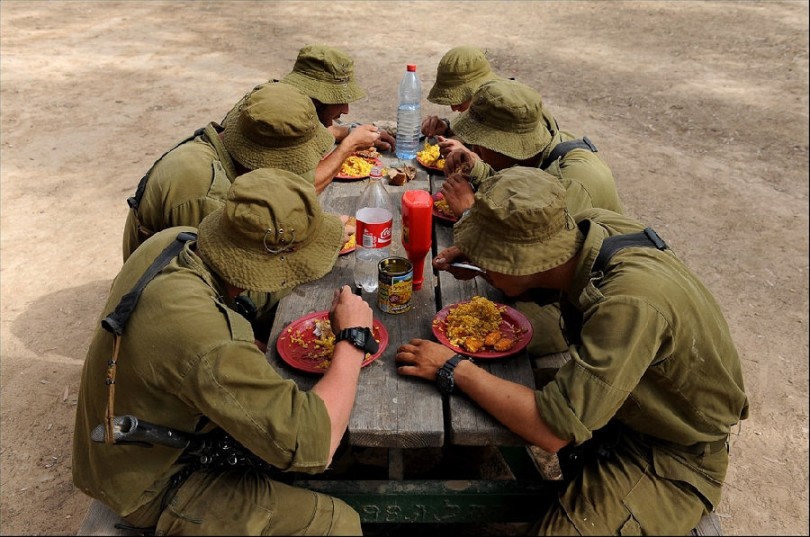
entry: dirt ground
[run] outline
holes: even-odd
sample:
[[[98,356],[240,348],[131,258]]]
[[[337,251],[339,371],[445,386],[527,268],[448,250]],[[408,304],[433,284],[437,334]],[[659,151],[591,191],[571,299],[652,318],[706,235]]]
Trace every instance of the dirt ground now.
[[[127,210],[125,201],[153,160],[199,126],[218,119],[253,85],[288,73],[301,45],[326,42],[353,55],[359,81],[370,97],[352,105],[348,120],[395,120],[397,85],[407,63],[416,63],[427,96],[439,59],[451,47],[467,43],[487,49],[494,70],[535,87],[565,130],[589,136],[613,169],[627,212],[654,227],[703,279],[723,307],[740,352],[752,416],[733,432],[729,474],[718,513],[727,535],[808,535],[808,2],[343,2],[105,2],[4,0],[0,2],[1,208],[1,314],[0,533],[5,534],[76,534],[90,501],[71,484],[71,439],[81,365],[109,286],[121,265],[121,234]],[[449,114],[449,110],[424,102],[423,113]]]

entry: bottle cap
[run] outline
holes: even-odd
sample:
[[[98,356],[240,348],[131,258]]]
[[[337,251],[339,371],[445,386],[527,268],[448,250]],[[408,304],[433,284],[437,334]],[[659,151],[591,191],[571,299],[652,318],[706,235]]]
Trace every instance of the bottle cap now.
[[[411,72],[415,72],[416,70],[416,65],[414,64],[407,64],[407,71]]]
[[[381,177],[382,175],[381,169],[382,168],[374,166],[376,167],[372,167],[370,172],[370,176],[375,177]]]

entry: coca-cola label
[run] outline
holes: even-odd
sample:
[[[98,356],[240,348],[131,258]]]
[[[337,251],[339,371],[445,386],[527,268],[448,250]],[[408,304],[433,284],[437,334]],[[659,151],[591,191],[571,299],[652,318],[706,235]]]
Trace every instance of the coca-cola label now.
[[[376,208],[363,208],[356,212],[356,235],[360,244],[365,248],[384,248],[390,246],[392,237],[392,213],[386,209]]]

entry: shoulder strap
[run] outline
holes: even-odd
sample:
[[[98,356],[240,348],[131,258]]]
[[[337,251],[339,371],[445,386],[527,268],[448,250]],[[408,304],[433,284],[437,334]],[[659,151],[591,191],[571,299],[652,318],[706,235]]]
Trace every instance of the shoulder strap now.
[[[663,251],[669,247],[652,228],[647,227],[641,232],[631,234],[617,235],[608,237],[604,240],[601,248],[593,267],[593,272],[598,272],[603,271],[612,256],[621,249],[632,246],[653,247]]]
[[[137,304],[141,294],[146,286],[182,249],[187,242],[197,238],[196,233],[186,232],[180,232],[172,243],[168,245],[154,261],[140,278],[132,290],[122,297],[114,312],[105,317],[101,322],[102,327],[112,334],[120,336]]]
[[[169,153],[178,147],[186,143],[203,134],[205,127],[203,127],[198,129],[190,136],[183,140],[167,151],[156,160],[141,179],[136,189],[135,195],[127,199],[127,203],[130,208],[137,210],[142,199],[149,176],[155,166]]]
[[[594,152],[598,152],[597,147],[591,142],[587,136],[582,137],[584,138],[559,143],[554,148],[547,158],[540,164],[540,168],[544,170],[550,166],[554,162],[558,159],[565,156],[569,152],[574,149],[585,149]]]
[[[603,242],[591,273],[603,272],[608,262],[613,255],[620,250],[627,247],[654,247],[662,251],[669,247],[652,228],[647,227],[641,232],[607,237]],[[566,299],[562,299],[559,304],[563,321],[563,332],[569,344],[581,344],[581,330],[583,323],[583,314]]]

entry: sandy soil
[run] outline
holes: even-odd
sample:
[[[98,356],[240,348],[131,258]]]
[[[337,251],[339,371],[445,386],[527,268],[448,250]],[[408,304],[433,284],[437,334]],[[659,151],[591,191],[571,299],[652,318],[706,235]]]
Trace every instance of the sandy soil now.
[[[416,62],[427,95],[439,59],[452,46],[471,43],[488,49],[495,70],[536,87],[564,129],[591,137],[613,169],[628,212],[654,227],[705,281],[722,305],[741,354],[752,415],[732,436],[732,463],[719,513],[726,534],[808,534],[808,2],[391,2],[42,2],[0,1],[2,158],[2,263],[0,513],[2,534],[75,534],[90,501],[71,485],[70,445],[81,365],[108,288],[121,263],[120,243],[127,198],[153,160],[196,128],[219,118],[254,84],[288,73],[301,45],[322,42],[343,48],[355,58],[358,78],[371,97],[352,106],[349,120],[394,120],[397,84],[407,62]],[[446,114],[448,110],[426,103],[424,112]]]

